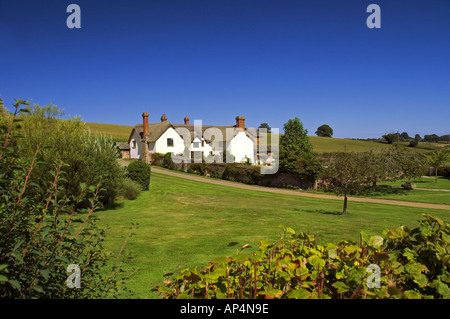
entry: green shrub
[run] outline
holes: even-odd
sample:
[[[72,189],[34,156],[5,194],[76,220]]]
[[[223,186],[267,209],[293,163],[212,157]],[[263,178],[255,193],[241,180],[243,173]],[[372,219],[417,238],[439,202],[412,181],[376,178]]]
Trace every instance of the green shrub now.
[[[359,243],[344,241],[319,245],[315,237],[305,233],[296,233],[292,228],[284,228],[284,232],[278,242],[263,240],[259,241],[259,249],[252,254],[244,253],[249,244],[238,248],[235,256],[217,258],[201,269],[196,267],[182,270],[174,276],[165,280],[163,286],[158,288],[161,298],[233,298],[238,299],[255,298],[325,298],[346,299],[363,298],[450,298],[450,270],[450,225],[437,218],[425,214],[418,227],[411,229],[404,227],[386,229],[381,236],[369,236],[361,231]],[[372,272],[379,269],[379,282],[373,280]]]
[[[142,190],[145,191],[149,190],[150,179],[151,175],[151,170],[150,165],[142,161],[133,161],[128,165],[126,174],[128,178],[136,182],[140,185]]]
[[[227,180],[240,182],[253,185],[258,184],[261,178],[260,169],[259,167],[244,166],[241,164],[227,163],[225,169],[221,175],[221,178]]]
[[[192,163],[188,165],[187,172],[190,173],[199,175],[204,176],[205,174],[205,164],[203,163]]]
[[[64,112],[54,105],[41,106],[33,105],[22,114],[22,126],[16,130],[24,137],[14,141],[21,147],[21,157],[29,166],[39,145],[39,156],[42,163],[33,169],[32,176],[37,183],[41,183],[52,178],[51,171],[53,170],[52,166],[55,161],[61,161],[68,165],[65,168],[65,180],[61,180],[60,195],[67,198],[76,197],[81,191],[80,184],[96,185],[101,179],[101,188],[96,199],[104,205],[113,203],[120,187],[120,182],[124,174],[123,170],[118,163],[119,154],[111,137],[91,134],[85,123],[78,117],[62,119]],[[46,186],[42,184],[34,190],[44,198]],[[79,203],[81,208],[88,203]]]
[[[165,168],[167,168],[172,170],[176,170],[177,168],[175,164],[172,159],[172,153],[169,152],[164,155],[162,166]]]
[[[0,126],[0,171],[2,175],[0,179],[0,205],[1,209],[0,238],[0,299],[7,298],[29,299],[46,298],[102,298],[115,297],[123,288],[120,283],[127,276],[116,277],[122,270],[115,263],[110,271],[107,263],[110,256],[104,253],[102,244],[105,237],[105,231],[97,227],[94,212],[98,204],[98,197],[102,182],[97,182],[95,187],[80,183],[80,191],[76,196],[68,198],[62,190],[68,174],[64,171],[70,167],[60,161],[55,163],[44,163],[40,154],[41,148],[37,146],[30,164],[23,158],[18,127],[14,124],[9,127]],[[69,275],[67,268],[72,264],[78,266],[80,271],[80,288],[70,288],[66,285]],[[42,166],[47,167],[51,178],[43,180],[36,180],[32,172]],[[76,206],[83,201],[91,202],[91,207],[77,212],[82,213],[82,218],[75,218]],[[27,103],[17,99],[16,114],[20,105]],[[45,196],[44,201],[37,190],[41,188]]]
[[[141,192],[141,186],[139,183],[128,178],[124,178],[121,185],[120,195],[129,200],[133,200],[137,198]]]
[[[222,172],[220,168],[211,166],[212,165],[207,165],[207,172],[208,172],[210,177],[212,178],[216,178],[221,179],[222,177]]]

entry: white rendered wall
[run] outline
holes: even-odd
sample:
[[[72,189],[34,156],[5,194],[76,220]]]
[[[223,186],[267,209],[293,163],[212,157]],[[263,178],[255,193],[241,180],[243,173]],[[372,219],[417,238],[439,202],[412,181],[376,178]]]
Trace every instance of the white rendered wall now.
[[[141,150],[141,139],[139,135],[134,130],[132,137],[132,138],[130,141],[130,158],[133,159],[140,159],[142,151]],[[135,142],[136,146],[137,147],[133,148],[133,142]]]
[[[254,163],[255,155],[254,148],[254,144],[253,140],[248,137],[245,132],[239,132],[229,143],[228,148],[227,146],[227,151],[235,157],[235,162],[241,162],[246,160],[246,158],[249,158],[251,163]]]
[[[177,155],[184,152],[184,141],[176,131],[171,127],[167,129],[155,143],[154,150],[154,152],[164,154],[169,152],[174,154]],[[172,137],[173,141],[173,146],[167,146],[167,139]]]

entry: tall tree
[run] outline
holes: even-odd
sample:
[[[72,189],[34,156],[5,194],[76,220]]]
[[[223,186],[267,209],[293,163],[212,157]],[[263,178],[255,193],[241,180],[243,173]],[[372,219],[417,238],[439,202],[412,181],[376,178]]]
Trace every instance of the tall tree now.
[[[303,175],[304,176],[314,177],[318,175],[321,166],[313,149],[312,145],[307,135],[307,131],[298,117],[293,119],[289,119],[287,123],[284,124],[284,134],[280,139],[279,147],[280,151],[279,155],[280,171],[291,174]]]

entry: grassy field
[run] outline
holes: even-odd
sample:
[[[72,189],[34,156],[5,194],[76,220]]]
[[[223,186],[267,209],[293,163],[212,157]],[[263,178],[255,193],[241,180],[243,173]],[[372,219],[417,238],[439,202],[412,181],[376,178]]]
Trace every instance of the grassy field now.
[[[395,227],[401,225],[416,225],[421,213],[430,213],[450,223],[450,211],[440,210],[432,210],[368,203],[349,202],[349,216],[341,216],[342,201],[327,200],[258,192],[201,183],[153,173],[150,191],[141,193],[140,197],[133,201],[123,201],[117,208],[98,212],[101,225],[109,225],[105,245],[107,251],[117,253],[120,249],[132,223],[139,223],[127,244],[124,255],[125,269],[138,268],[139,270],[129,281],[129,286],[135,293],[134,297],[147,298],[157,298],[157,293],[149,290],[163,281],[163,274],[177,269],[204,265],[216,257],[235,254],[235,247],[227,247],[228,243],[234,241],[243,245],[248,243],[255,247],[259,239],[277,239],[281,230],[277,225],[282,225],[317,235],[320,242],[336,242],[340,240],[357,240],[361,229],[370,234],[377,234],[387,227]]]
[[[96,123],[86,122],[87,125],[90,129],[92,133],[97,133],[104,134],[110,136],[112,136],[115,141],[118,142],[124,142],[128,141],[131,131],[134,127],[132,126],[109,124]]]
[[[438,182],[436,183],[434,175],[429,177],[425,177],[417,178],[412,180],[413,184],[415,184],[417,188],[436,189],[446,189],[450,190],[450,179],[441,177],[438,177]],[[397,180],[399,181],[391,182],[383,182],[380,184],[384,185],[387,185],[395,187],[399,187],[407,181],[408,180]]]

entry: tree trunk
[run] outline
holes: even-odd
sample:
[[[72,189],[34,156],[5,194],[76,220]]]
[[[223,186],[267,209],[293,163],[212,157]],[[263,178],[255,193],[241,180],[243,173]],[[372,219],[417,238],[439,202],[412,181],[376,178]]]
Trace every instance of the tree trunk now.
[[[435,171],[435,181],[437,184],[438,180],[438,169],[436,166]]]
[[[348,201],[347,196],[346,194],[344,197],[344,204],[342,216],[343,214],[344,216],[347,215],[347,199]]]

